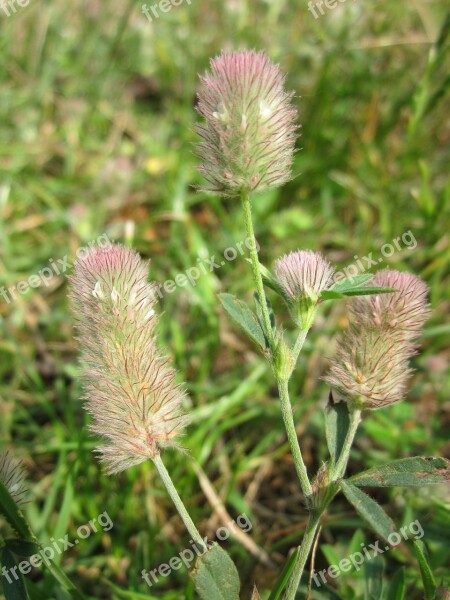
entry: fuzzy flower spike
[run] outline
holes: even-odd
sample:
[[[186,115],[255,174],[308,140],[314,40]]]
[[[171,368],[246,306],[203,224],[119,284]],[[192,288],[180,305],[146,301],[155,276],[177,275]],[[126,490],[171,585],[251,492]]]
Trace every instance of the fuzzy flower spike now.
[[[116,473],[159,455],[160,449],[176,445],[187,419],[180,409],[186,393],[175,382],[175,371],[170,368],[157,349],[154,331],[157,319],[154,309],[155,301],[154,286],[147,282],[148,265],[135,252],[120,245],[111,245],[105,248],[94,247],[82,258],[76,261],[74,273],[70,278],[70,298],[78,323],[79,339],[84,369],[86,406],[93,418],[92,431],[107,440],[98,450],[109,474]]]
[[[274,270],[275,278],[289,307],[291,315],[295,323],[302,329],[308,329],[311,325],[314,318],[315,308],[319,300],[320,293],[331,283],[334,271],[331,265],[321,254],[308,250],[299,250],[283,256],[275,262]]]
[[[412,274],[385,270],[378,273],[370,284],[395,289],[393,293],[353,298],[350,308],[351,327],[341,338],[326,381],[336,388],[353,407],[375,409],[394,403],[404,398],[408,379],[412,372],[409,366],[409,360],[416,352],[416,340],[430,312],[427,302],[428,288],[424,282]]]
[[[370,284],[396,290],[394,293],[359,297],[355,298],[351,306],[352,315],[355,323],[363,327],[394,332],[405,339],[412,341],[420,335],[423,325],[430,315],[430,311],[427,299],[429,290],[426,284],[418,277],[410,273],[390,270],[386,269],[378,272]]]
[[[264,52],[242,51],[229,53],[225,52],[211,60],[211,71],[201,77],[201,85],[198,95],[198,111],[205,121],[195,129],[202,139],[197,149],[202,162],[200,170],[209,184],[208,190],[231,197],[244,193],[280,186],[291,178],[291,169],[297,129],[295,122],[298,113],[291,103],[293,93],[284,92],[284,77],[277,65],[272,64]]]
[[[335,388],[352,407],[357,408],[376,409],[403,400],[406,390],[407,382],[412,372],[408,365],[408,360],[411,355],[411,348],[395,339],[392,335],[376,330],[362,330],[351,327],[342,337],[338,343],[336,355],[331,364],[330,370],[325,379],[331,386]]]

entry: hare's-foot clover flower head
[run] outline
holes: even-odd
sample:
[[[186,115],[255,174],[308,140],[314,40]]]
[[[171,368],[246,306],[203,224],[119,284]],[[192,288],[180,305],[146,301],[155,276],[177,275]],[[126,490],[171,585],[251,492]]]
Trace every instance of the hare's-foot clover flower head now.
[[[260,191],[281,185],[290,179],[297,128],[295,124],[297,112],[291,103],[293,94],[284,91],[284,77],[277,65],[272,64],[264,52],[242,51],[229,53],[225,52],[211,60],[211,71],[201,77],[201,86],[198,95],[198,111],[205,121],[195,129],[203,140],[198,146],[198,154],[202,161],[200,170],[208,182],[208,190],[230,197],[256,190]]]
[[[121,471],[158,455],[161,448],[175,446],[187,421],[180,408],[186,393],[175,383],[175,372],[158,352],[154,332],[157,319],[154,307],[156,302],[154,285],[147,282],[148,266],[136,252],[119,245],[111,245],[105,248],[95,247],[75,263],[74,273],[70,278],[70,297],[78,325],[85,379],[86,406],[93,418],[92,431],[106,439],[98,450],[109,474]]]
[[[408,360],[412,352],[412,348],[402,341],[386,332],[373,330],[360,330],[352,327],[343,336],[338,344],[337,351],[325,380],[341,394],[352,405],[356,408],[365,408],[376,409],[402,400],[405,394],[406,384],[411,372],[408,366]]]
[[[9,452],[0,453],[0,480],[6,488],[13,499],[18,506],[26,503],[26,490],[24,482],[24,475],[20,463],[16,463],[10,456]]]
[[[431,316],[427,298],[429,289],[426,284],[419,278],[411,273],[388,270],[382,270],[377,273],[370,285],[394,289],[393,293],[359,297],[354,299],[351,306],[352,315],[355,322],[362,327],[395,332],[404,339],[413,340],[418,337],[425,322]]]
[[[308,329],[311,325],[314,318],[315,309],[320,297],[320,293],[330,285],[334,272],[330,264],[321,254],[308,250],[299,250],[283,256],[275,262],[274,271],[275,278],[289,307],[291,315],[295,323],[302,329]]]
[[[370,284],[396,290],[392,293],[353,298],[350,310],[352,325],[339,344],[336,355],[332,361],[331,368],[326,380],[354,405],[364,408],[378,408],[401,400],[404,396],[407,381],[412,371],[408,365],[408,360],[416,351],[415,341],[430,313],[427,301],[428,288],[422,280],[412,274],[385,270],[376,275]]]

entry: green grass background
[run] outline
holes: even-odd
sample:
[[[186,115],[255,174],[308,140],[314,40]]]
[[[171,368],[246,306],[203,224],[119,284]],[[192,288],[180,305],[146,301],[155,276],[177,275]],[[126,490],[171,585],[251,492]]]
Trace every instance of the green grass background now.
[[[316,21],[303,0],[191,0],[148,23],[138,2],[34,0],[8,17],[0,10],[0,285],[10,287],[67,255],[72,262],[77,249],[102,234],[131,245],[151,261],[151,278],[162,282],[243,240],[246,234],[239,204],[194,191],[200,182],[193,150],[197,75],[221,49],[262,48],[287,72],[287,87],[294,90],[302,128],[294,167],[296,178],[282,189],[254,197],[254,212],[262,262],[269,266],[283,253],[300,247],[321,251],[340,268],[371,252],[378,259],[382,245],[412,230],[418,247],[396,253],[381,265],[415,272],[429,283],[433,308],[407,401],[367,416],[357,437],[349,468],[350,473],[403,456],[449,454],[448,294],[449,224],[449,21],[444,0],[346,1]],[[109,533],[93,535],[61,558],[66,572],[89,598],[195,598],[184,570],[177,571],[150,590],[140,576],[142,568],[153,569],[188,545],[188,537],[151,465],[143,465],[117,477],[104,477],[92,453],[96,442],[87,432],[88,419],[82,407],[77,356],[63,275],[7,304],[0,295],[0,440],[27,468],[31,500],[26,512],[40,540],[76,533],[76,528],[106,510],[116,525]],[[241,256],[188,287],[178,288],[161,301],[160,340],[188,387],[193,421],[184,442],[192,458],[201,465],[233,518],[245,511],[253,523],[251,538],[270,553],[278,568],[269,570],[233,540],[223,543],[239,567],[246,599],[255,581],[262,593],[272,586],[291,547],[299,541],[307,518],[285,437],[273,380],[264,361],[224,314],[216,295],[224,290],[251,301],[252,285],[250,265]],[[327,458],[322,412],[329,391],[321,379],[333,350],[333,337],[346,323],[345,303],[323,306],[291,385],[293,405],[307,465],[312,472]],[[419,518],[437,581],[449,581],[449,488],[408,490],[398,488],[375,493],[399,527]],[[376,538],[340,496],[326,517],[315,569],[325,568]],[[167,452],[164,459],[202,534],[212,536],[220,522],[202,491],[190,457]],[[410,544],[379,560],[385,594],[400,565],[406,566],[409,599],[424,597]],[[311,597],[375,598],[368,570],[347,573]],[[45,573],[36,571],[28,578],[44,598],[64,598]],[[285,308],[273,297],[278,313],[289,329]]]

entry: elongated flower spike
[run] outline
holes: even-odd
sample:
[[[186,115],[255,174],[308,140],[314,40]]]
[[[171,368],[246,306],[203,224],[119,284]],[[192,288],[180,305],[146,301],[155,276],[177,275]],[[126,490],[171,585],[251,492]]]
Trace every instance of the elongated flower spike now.
[[[412,371],[408,366],[408,360],[413,352],[412,347],[390,334],[382,331],[370,330],[362,330],[352,327],[341,337],[328,374],[324,379],[333,387],[349,402],[352,407],[359,409],[363,408],[376,409],[403,400],[406,389],[406,385]]]
[[[412,371],[408,365],[409,358],[416,353],[415,341],[430,313],[427,301],[428,288],[424,282],[412,274],[395,271],[386,270],[378,272],[370,285],[396,289],[393,293],[353,298],[350,307],[351,328],[343,336],[331,365],[329,373],[325,379],[342,394],[354,406],[361,408],[377,408],[400,401],[404,396],[407,381]]]
[[[97,449],[109,475],[159,456],[160,449],[170,446],[176,446],[187,419],[180,409],[186,393],[175,382],[175,371],[169,367],[157,348],[154,332],[157,318],[154,308],[156,302],[153,284],[147,282],[148,266],[137,253],[120,245],[111,245],[105,248],[95,247],[75,263],[74,273],[70,278],[70,299],[78,322],[79,340],[84,368],[86,407],[93,418],[92,431],[107,440]]]
[[[430,310],[427,298],[429,290],[426,284],[419,278],[411,273],[388,270],[382,270],[376,274],[370,285],[378,286],[395,289],[395,293],[358,297],[354,299],[350,307],[353,321],[361,327],[395,332],[401,337],[407,340],[413,340],[418,337],[425,322],[430,317]]]
[[[26,490],[24,482],[25,477],[22,469],[20,463],[16,463],[10,456],[9,452],[0,453],[0,480],[7,489],[9,493],[17,505],[19,506],[26,503]]]
[[[231,197],[244,193],[280,186],[291,178],[291,169],[297,129],[295,122],[298,113],[291,103],[293,93],[284,92],[284,78],[278,66],[271,63],[264,52],[242,51],[222,54],[211,60],[211,71],[201,77],[201,86],[198,95],[198,111],[204,119],[204,123],[197,126],[196,130],[203,140],[197,147],[198,154],[202,161],[200,170],[209,184],[207,190]]]
[[[320,253],[316,253],[310,250],[298,250],[284,256],[275,262],[274,271],[275,278],[283,293],[284,298],[287,303],[294,322],[302,329],[308,329],[311,325],[314,318],[315,308],[319,300],[320,294],[331,283],[334,272],[332,266]]]

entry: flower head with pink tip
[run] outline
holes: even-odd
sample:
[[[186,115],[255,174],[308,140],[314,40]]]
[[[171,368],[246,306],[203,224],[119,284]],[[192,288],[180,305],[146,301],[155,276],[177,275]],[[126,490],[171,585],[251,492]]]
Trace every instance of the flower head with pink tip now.
[[[161,355],[157,347],[154,331],[156,322],[154,285],[147,282],[148,266],[137,253],[120,245],[110,245],[105,248],[93,247],[85,257],[76,261],[74,272],[70,279],[70,297],[77,320],[85,379],[86,406],[93,418],[92,431],[107,440],[97,449],[110,474],[118,472],[156,456],[162,447],[175,446],[188,419],[180,410],[186,393],[175,381],[175,372]]]
[[[430,312],[427,300],[428,288],[422,280],[412,274],[389,270],[379,271],[369,284],[395,290],[394,292],[353,298],[350,307],[350,315],[351,325],[348,331],[341,337],[328,374],[325,379],[353,405],[362,408],[376,409],[396,402],[404,398],[407,382],[412,372],[408,360],[417,352],[416,341]]]
[[[201,86],[198,95],[198,111],[205,121],[195,129],[202,139],[198,147],[198,154],[202,161],[200,169],[208,183],[207,190],[227,196],[236,196],[240,194],[279,186],[290,179],[297,128],[295,121],[297,113],[291,102],[293,94],[284,91],[284,78],[278,66],[272,63],[264,52],[242,51],[230,53],[226,52],[211,60],[211,71],[201,77]]]
[[[398,333],[409,340],[415,339],[420,333],[425,322],[429,317],[430,311],[427,299],[429,288],[420,278],[410,273],[390,270],[386,269],[378,272],[369,284],[396,290],[392,293],[358,297],[353,300],[351,307],[352,316],[356,324],[369,328],[378,328]]]
[[[411,349],[408,345],[396,343],[395,338],[380,331],[366,330],[351,327],[339,340],[337,350],[328,374],[324,379],[347,400],[359,407],[375,409],[400,401],[404,398],[407,382],[412,372],[408,365],[408,360],[412,354]]]
[[[302,329],[309,328],[314,317],[315,308],[319,300],[321,292],[328,287],[332,280],[334,270],[330,263],[319,253],[308,250],[299,250],[290,253],[280,258],[275,262],[274,271],[275,278],[289,307],[292,318]]]

